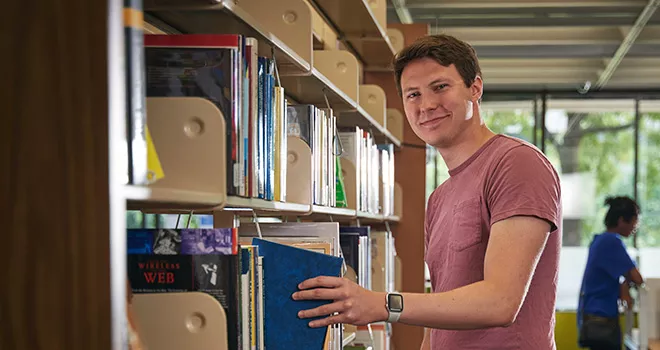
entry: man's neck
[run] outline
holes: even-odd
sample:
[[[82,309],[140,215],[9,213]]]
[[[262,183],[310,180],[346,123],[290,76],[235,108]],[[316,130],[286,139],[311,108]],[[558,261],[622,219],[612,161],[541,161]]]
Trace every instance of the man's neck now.
[[[446,164],[448,169],[454,169],[460,165],[476,152],[491,138],[496,135],[486,127],[480,126],[470,130],[466,130],[464,134],[454,145],[446,148],[437,148]]]
[[[621,238],[625,238],[625,235],[623,235],[622,230],[616,227],[612,227],[607,229],[607,232],[618,234]]]

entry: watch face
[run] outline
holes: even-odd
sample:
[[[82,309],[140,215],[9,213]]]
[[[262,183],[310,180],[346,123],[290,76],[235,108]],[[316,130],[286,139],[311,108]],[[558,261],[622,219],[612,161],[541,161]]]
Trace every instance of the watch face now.
[[[390,311],[397,312],[402,312],[403,310],[403,298],[401,295],[395,294],[391,294],[389,295],[388,296],[388,306],[390,310]]]

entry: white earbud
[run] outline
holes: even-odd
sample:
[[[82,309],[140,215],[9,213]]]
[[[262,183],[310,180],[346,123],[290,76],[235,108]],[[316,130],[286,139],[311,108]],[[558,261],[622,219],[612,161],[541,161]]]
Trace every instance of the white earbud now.
[[[468,120],[472,118],[473,116],[473,102],[469,100],[468,99],[466,106],[466,114],[465,119]]]

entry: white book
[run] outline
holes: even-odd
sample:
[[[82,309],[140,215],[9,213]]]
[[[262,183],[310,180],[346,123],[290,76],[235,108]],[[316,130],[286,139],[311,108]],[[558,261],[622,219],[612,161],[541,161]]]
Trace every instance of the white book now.
[[[250,312],[249,308],[250,300],[249,274],[241,274],[241,297],[242,337],[242,350],[250,350],[250,344],[251,346],[250,337],[251,332],[250,327]]]
[[[259,328],[257,329],[259,342],[257,345],[258,350],[265,350],[265,342],[264,313],[264,301],[263,278],[263,256],[258,256],[257,268],[258,278],[257,282],[259,291],[257,297],[257,316]]]

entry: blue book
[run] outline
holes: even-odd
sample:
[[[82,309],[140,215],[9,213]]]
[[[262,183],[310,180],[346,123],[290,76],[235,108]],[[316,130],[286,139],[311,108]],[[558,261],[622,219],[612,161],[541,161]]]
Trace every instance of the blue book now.
[[[333,276],[340,277],[342,262],[342,258],[256,238],[251,242],[258,247],[259,255],[263,257],[264,305],[265,347],[270,350],[282,350],[299,349],[322,350],[326,338],[327,327],[311,328],[308,324],[313,318],[300,319],[297,315],[299,311],[312,309],[331,302],[332,301],[308,300],[301,301],[292,299],[292,294],[299,290],[298,284],[308,279],[320,276]]]

